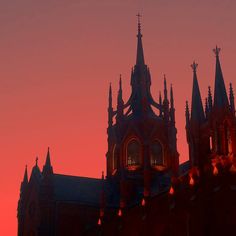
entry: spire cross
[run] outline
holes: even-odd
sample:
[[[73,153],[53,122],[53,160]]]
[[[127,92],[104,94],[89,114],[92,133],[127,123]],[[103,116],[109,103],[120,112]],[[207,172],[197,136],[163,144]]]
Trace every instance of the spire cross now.
[[[218,48],[217,45],[216,46],[213,50],[214,54],[215,52],[216,57],[218,57],[220,52],[221,48]]]
[[[136,16],[137,16],[138,20],[138,24],[140,25],[141,24],[140,19],[142,16],[139,12]]]
[[[194,71],[195,73],[198,66],[198,64],[194,61],[192,65],[191,63],[191,68],[193,69],[193,73]]]
[[[141,20],[140,22],[141,14],[139,13],[136,15],[138,19],[138,32],[140,35],[141,29]]]
[[[36,166],[38,166],[38,157],[36,157]]]

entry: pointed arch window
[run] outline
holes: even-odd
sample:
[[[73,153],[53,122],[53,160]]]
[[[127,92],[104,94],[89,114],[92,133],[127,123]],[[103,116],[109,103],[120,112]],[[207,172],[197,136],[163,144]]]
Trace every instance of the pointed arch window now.
[[[139,166],[141,163],[141,147],[140,143],[137,139],[133,139],[130,141],[129,142],[127,146],[127,165],[128,167],[135,166]]]
[[[151,144],[150,151],[150,156],[151,154],[150,158],[151,164],[153,166],[162,166],[164,165],[163,148],[161,143],[157,140],[156,140]]]

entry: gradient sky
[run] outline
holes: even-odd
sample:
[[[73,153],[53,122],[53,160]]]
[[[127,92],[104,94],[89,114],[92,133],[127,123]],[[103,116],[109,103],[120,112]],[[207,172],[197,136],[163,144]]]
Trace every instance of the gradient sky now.
[[[212,49],[216,44],[222,48],[221,59],[227,90],[230,80],[236,87],[236,72],[235,65],[236,47],[235,14],[236,4],[234,0],[135,0],[49,0],[45,1],[25,0],[2,0],[0,4],[0,154],[1,161],[0,172],[1,199],[0,204],[0,235],[16,235],[17,224],[16,217],[17,201],[25,164],[29,165],[29,173],[35,162],[35,157],[39,155],[39,164],[42,168],[48,146],[50,146],[52,162],[55,172],[75,175],[99,177],[105,168],[107,113],[107,98],[109,82],[113,83],[113,93],[116,101],[119,73],[123,75],[124,95],[126,100],[130,92],[130,71],[135,62],[136,46],[137,20],[135,16],[140,11],[142,15],[142,28],[145,59],[150,68],[152,76],[152,94],[157,99],[159,90],[163,90],[163,73],[167,76],[168,87],[173,82],[176,110],[176,119],[178,131],[178,147],[181,161],[188,160],[188,154],[184,126],[185,119],[184,114],[185,100],[191,98],[192,74],[190,65],[194,59],[199,63],[198,76],[202,97],[206,97],[208,85],[213,85],[215,61]]]

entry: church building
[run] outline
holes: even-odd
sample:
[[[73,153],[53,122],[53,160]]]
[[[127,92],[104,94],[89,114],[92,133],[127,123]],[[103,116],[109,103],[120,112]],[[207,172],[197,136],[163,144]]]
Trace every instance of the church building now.
[[[233,88],[230,83],[228,98],[225,85],[219,57],[220,48],[216,47],[214,50],[216,61],[214,96],[209,86],[208,96],[205,100],[205,107],[203,107],[197,76],[197,63],[193,61],[193,83],[191,109],[186,101],[186,133],[189,150],[189,161],[179,164],[179,154],[177,150],[177,130],[175,124],[174,92],[172,85],[168,85],[165,75],[163,79],[163,92],[158,95],[156,101],[151,92],[152,79],[150,69],[145,63],[140,20],[138,15],[137,49],[136,62],[132,69],[130,78],[131,92],[130,98],[124,101],[122,94],[122,77],[119,78],[119,88],[116,107],[113,106],[112,88],[110,84],[108,99],[108,147],[106,155],[106,172],[100,179],[57,174],[53,168],[49,148],[46,156],[46,160],[42,170],[39,168],[37,158],[29,179],[26,166],[23,180],[21,184],[17,213],[18,221],[18,236],[68,236],[89,235],[160,236],[201,236],[236,235],[236,136],[236,120]]]

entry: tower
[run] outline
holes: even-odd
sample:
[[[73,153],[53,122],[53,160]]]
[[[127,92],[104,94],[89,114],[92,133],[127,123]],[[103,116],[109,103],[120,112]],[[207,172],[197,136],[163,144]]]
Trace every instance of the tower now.
[[[220,48],[217,47],[213,49],[216,59],[215,70],[214,99],[212,99],[212,95],[210,87],[208,87],[208,96],[205,105],[205,114],[203,109],[202,100],[198,84],[196,72],[197,64],[194,62],[192,66],[193,70],[193,82],[192,99],[191,116],[189,119],[189,113],[186,111],[186,126],[187,138],[189,149],[191,165],[200,167],[201,170],[205,165],[210,163],[219,158],[227,159],[236,156],[236,123],[233,91],[232,84],[230,84],[229,100],[226,91],[224,79],[219,56]]]
[[[162,173],[171,172],[176,175],[178,171],[178,154],[176,144],[176,136],[174,98],[172,85],[170,93],[170,103],[168,97],[168,93],[166,77],[164,75],[164,98],[162,103],[161,94],[159,97],[159,103],[154,100],[151,93],[151,76],[149,68],[145,63],[140,20],[140,15],[138,15],[138,23],[137,46],[136,63],[132,69],[131,76],[131,94],[127,102],[123,102],[122,94],[121,77],[117,101],[117,109],[113,111],[112,102],[111,86],[109,92],[108,123],[108,127],[107,131],[108,135],[107,168],[107,178],[112,181],[116,181],[121,184],[120,191],[122,201],[127,203],[132,197],[132,193],[138,189],[142,189],[144,196],[150,196],[152,189],[152,184],[155,176]]]

